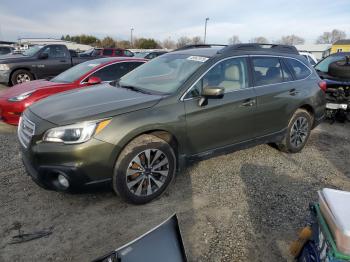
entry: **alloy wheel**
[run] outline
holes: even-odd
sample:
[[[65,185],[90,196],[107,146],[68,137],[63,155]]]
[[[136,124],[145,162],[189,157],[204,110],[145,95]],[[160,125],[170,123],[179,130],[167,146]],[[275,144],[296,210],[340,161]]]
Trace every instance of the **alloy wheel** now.
[[[20,83],[29,82],[30,80],[30,76],[28,74],[22,73],[23,74],[18,74],[16,78],[18,84]]]
[[[129,164],[126,174],[126,180],[127,186],[131,193],[137,196],[149,196],[153,194],[161,188],[165,182],[169,173],[169,161],[166,155],[161,150],[157,149],[148,149],[139,153],[132,160]]]
[[[309,125],[308,120],[304,117],[300,116],[302,117],[298,117],[294,122],[291,129],[290,136],[290,143],[296,148],[297,148],[302,145],[305,141],[308,135],[309,131]]]

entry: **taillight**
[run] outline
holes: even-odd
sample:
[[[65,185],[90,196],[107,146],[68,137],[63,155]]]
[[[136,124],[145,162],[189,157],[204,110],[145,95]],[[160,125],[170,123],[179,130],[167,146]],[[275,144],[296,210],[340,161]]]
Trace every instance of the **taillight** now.
[[[325,92],[327,88],[327,84],[326,81],[320,81],[318,84],[321,90]]]

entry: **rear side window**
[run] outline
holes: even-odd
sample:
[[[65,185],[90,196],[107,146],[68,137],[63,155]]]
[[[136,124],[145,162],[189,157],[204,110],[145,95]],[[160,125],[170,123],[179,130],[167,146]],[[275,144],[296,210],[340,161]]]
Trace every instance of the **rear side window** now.
[[[122,50],[116,49],[115,52],[115,56],[122,56],[123,54]]]
[[[113,54],[113,49],[104,49],[103,51],[103,55],[108,56],[114,55]]]
[[[254,75],[255,83],[257,86],[262,85],[274,84],[283,82],[283,75],[281,65],[278,57],[255,57],[253,58],[252,59],[253,63]]]
[[[286,63],[288,64],[292,71],[296,79],[301,80],[299,79],[304,79],[310,75],[311,73],[310,69],[298,60],[289,58],[285,58]]]
[[[112,81],[117,80],[123,76],[127,73],[131,71],[138,66],[142,64],[141,62],[125,62],[121,63],[118,63],[107,66],[94,73],[92,76],[94,76],[98,77],[103,81]]]
[[[131,57],[135,55],[130,51],[129,50],[125,50],[124,53],[126,56]],[[116,51],[117,53],[117,50]]]

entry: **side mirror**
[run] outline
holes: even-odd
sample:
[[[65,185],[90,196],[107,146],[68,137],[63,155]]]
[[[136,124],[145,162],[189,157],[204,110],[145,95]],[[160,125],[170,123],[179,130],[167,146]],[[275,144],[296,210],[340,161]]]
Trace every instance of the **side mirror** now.
[[[207,100],[210,99],[219,99],[223,98],[225,90],[224,88],[220,87],[205,87],[202,92],[201,97],[198,103],[199,106],[203,106],[207,104]]]
[[[94,85],[99,84],[103,81],[98,77],[93,76],[89,77],[87,84],[90,85]]]
[[[43,53],[39,54],[39,57],[37,58],[42,59],[47,59],[49,57],[48,54],[49,53]]]

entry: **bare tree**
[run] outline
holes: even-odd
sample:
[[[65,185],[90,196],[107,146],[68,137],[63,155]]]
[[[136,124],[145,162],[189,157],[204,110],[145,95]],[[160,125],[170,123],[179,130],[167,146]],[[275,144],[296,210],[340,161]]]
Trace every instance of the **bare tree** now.
[[[347,38],[346,37],[346,33],[343,31],[336,29],[334,29],[330,32],[324,32],[321,36],[320,35],[316,41],[317,44],[332,44],[339,40]]]
[[[306,40],[301,37],[297,36],[293,34],[292,35],[282,36],[280,40],[279,40],[276,42],[280,44],[291,45],[304,44]]]
[[[238,36],[237,35],[233,35],[232,37],[228,39],[228,43],[231,44],[237,44],[242,42],[240,41]]]
[[[252,38],[250,41],[250,43],[258,43],[265,44],[270,42],[267,40],[268,39],[262,36],[260,36],[258,37]]]
[[[105,48],[113,48],[117,45],[116,44],[115,40],[111,37],[108,36],[104,38],[101,42],[101,46]]]
[[[193,42],[191,43],[196,45],[199,44],[203,44],[203,42],[200,36],[196,36],[194,37],[193,37],[191,42]]]
[[[172,40],[170,38],[166,38],[168,39],[163,40],[162,45],[163,48],[170,49],[175,49],[176,47],[176,43]]]
[[[177,48],[179,48],[183,47],[192,43],[192,40],[189,38],[185,36],[180,37],[177,41],[177,45],[176,43]]]
[[[117,42],[117,47],[125,49],[130,48],[131,48],[131,45],[130,41],[126,40],[121,40]]]

